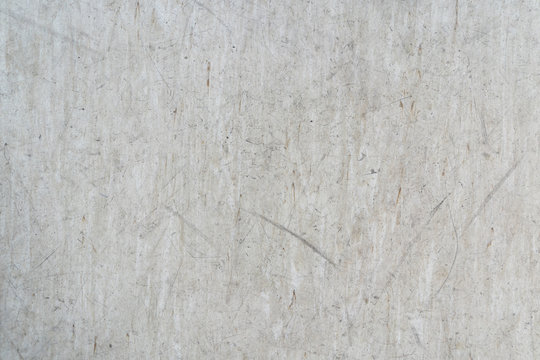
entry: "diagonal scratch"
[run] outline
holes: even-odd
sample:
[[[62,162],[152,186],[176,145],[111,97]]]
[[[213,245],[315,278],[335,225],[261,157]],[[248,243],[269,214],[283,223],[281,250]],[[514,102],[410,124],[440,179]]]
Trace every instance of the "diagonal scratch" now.
[[[438,289],[432,297],[432,299],[436,297],[441,291],[445,285],[450,276],[451,273],[455,266],[458,253],[459,249],[459,238],[455,225],[454,220],[450,206],[448,206],[450,217],[452,223],[453,231],[455,239],[455,250],[453,259],[451,265],[445,278],[442,283]]]
[[[254,212],[248,211],[251,214],[258,217],[267,222],[271,224],[275,227],[293,236],[299,240],[305,245],[328,262],[334,266],[336,266],[336,264],[306,239],[290,230],[283,226],[260,214]]]
[[[172,91],[168,83],[165,79],[158,67],[155,61],[151,56],[146,49],[147,48],[143,48],[147,56],[151,61],[156,71],[160,77],[163,82],[166,86],[170,93]]]
[[[471,217],[464,227],[462,234],[465,233],[475,220],[484,210],[487,205],[491,200],[495,194],[501,187],[517,167],[522,159],[518,159],[514,164],[497,183],[494,187],[486,197],[482,203],[476,211]]]
[[[500,188],[516,168],[520,161],[519,159],[505,174],[497,183],[492,190],[486,197],[480,206],[465,226],[461,234],[461,237],[467,231],[470,226],[485,208],[494,195]],[[438,289],[432,297],[433,299],[440,293],[442,289],[445,285],[451,273],[455,266],[456,261],[459,249],[459,239],[460,237],[457,232],[451,210],[449,207],[450,214],[450,218],[452,223],[454,236],[456,241],[455,251],[452,263],[444,280]]]
[[[216,18],[219,23],[224,26],[229,33],[231,32],[231,30],[227,24],[218,16],[209,8],[200,2],[196,0],[192,0],[192,2],[205,10],[209,13]]]
[[[166,308],[169,300],[172,294],[172,291],[175,284],[179,275],[182,264],[179,265],[174,278],[169,287],[168,295],[166,299],[165,303],[163,307],[163,310],[164,312]]]
[[[18,22],[26,25],[30,27],[33,27],[49,34],[63,41],[79,47],[87,51],[91,52],[95,54],[102,55],[101,52],[91,47],[90,47],[80,43],[83,42],[72,36],[68,36],[54,30],[50,27],[45,25],[40,24],[30,19],[16,13],[8,9],[4,9],[0,8],[0,13],[4,14],[12,18]],[[84,35],[78,30],[78,36]]]
[[[454,224],[453,217],[451,217],[452,223],[454,230],[454,235],[456,239],[456,247],[453,260],[446,279],[444,281],[433,297],[437,296],[438,294],[444,286],[451,272],[455,266],[455,263],[458,255],[459,247],[459,239],[462,238],[465,233],[474,221],[482,212],[493,197],[517,167],[522,159],[520,157],[496,184],[486,197],[479,207],[464,226],[459,237]],[[390,285],[396,277],[396,275],[403,264],[408,257],[412,248],[420,239],[424,229],[422,228],[409,243],[393,271],[390,272],[387,280],[382,288],[374,298],[375,299],[374,303],[376,304],[381,295]],[[441,206],[450,194],[449,194],[433,209],[424,227],[429,224],[434,214],[439,210]]]
[[[441,206],[445,201],[452,193],[449,193],[433,208],[428,219],[422,228],[418,231],[414,237],[407,245],[398,262],[393,271],[390,272],[387,280],[377,296],[374,296],[375,300],[374,304],[377,303],[380,296],[391,284],[396,277],[396,275],[401,267],[405,262],[410,254],[413,246],[420,240],[424,230],[424,228],[428,226],[436,212],[440,209]]]
[[[47,256],[37,265],[31,270],[33,271],[39,267],[44,263],[55,253],[57,249],[54,250]]]
[[[202,237],[207,242],[213,246],[214,246],[207,235],[200,230],[199,228],[189,221],[181,214],[177,211],[168,206],[164,206],[167,211],[176,216],[185,224],[191,229]]]
[[[430,213],[430,215],[429,219],[426,224],[426,225],[429,224],[429,223],[435,214],[440,208],[441,206],[451,193],[450,193],[441,200],[433,209]]]

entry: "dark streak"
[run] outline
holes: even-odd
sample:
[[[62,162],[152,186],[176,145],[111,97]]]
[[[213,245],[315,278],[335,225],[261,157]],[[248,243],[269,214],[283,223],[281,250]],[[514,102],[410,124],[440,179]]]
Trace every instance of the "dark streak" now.
[[[454,31],[456,31],[458,26],[458,13],[459,7],[458,0],[456,0],[455,5],[455,18]]]
[[[209,89],[210,86],[210,75],[211,65],[210,61],[208,61],[207,68],[207,82],[206,84]]]
[[[375,171],[374,169],[371,169],[370,172],[365,174],[365,176],[372,175],[376,174],[380,171],[380,169],[378,169],[379,171]]]
[[[363,152],[362,155],[360,159],[358,159],[358,161],[362,161],[366,156],[365,152],[364,154]]]
[[[292,309],[291,308],[295,302],[296,300],[296,296],[295,291],[293,288],[291,302],[289,306],[288,305],[288,309]]]
[[[317,248],[304,238],[288,229],[281,225],[275,222],[260,214],[254,212],[248,211],[251,215],[257,216],[263,220],[271,224],[281,230],[288,233],[296,238],[302,242],[302,243],[324,259],[328,262],[334,266],[336,266],[336,264],[325,255]]]
[[[401,186],[400,185],[396,199],[395,205],[397,206],[397,204],[398,204],[402,188],[401,190]]]

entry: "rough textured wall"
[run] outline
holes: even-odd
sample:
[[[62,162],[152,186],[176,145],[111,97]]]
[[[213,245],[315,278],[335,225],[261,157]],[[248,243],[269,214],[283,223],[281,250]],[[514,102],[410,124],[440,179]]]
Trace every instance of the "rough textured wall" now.
[[[166,1],[29,1],[1,0],[0,11],[0,359],[148,358],[215,359],[534,359],[540,357],[540,4],[536,1],[352,1],[174,0]]]

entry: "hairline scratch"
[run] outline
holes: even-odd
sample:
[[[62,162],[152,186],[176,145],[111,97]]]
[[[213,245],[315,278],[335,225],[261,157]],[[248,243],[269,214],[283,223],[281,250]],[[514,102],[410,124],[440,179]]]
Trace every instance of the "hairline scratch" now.
[[[281,224],[277,223],[261,214],[254,212],[246,210],[248,212],[253,215],[258,217],[274,226],[275,227],[291,235],[299,240],[306,246],[329,263],[336,267],[335,261],[333,261],[307,240],[298,234],[288,229]]]

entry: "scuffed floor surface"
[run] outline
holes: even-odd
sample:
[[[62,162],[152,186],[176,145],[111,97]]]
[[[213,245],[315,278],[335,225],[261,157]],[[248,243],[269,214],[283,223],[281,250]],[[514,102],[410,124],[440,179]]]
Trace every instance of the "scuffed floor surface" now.
[[[537,1],[378,1],[163,0],[159,1],[0,1],[0,359],[536,359],[540,354],[540,6]]]

